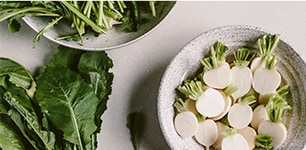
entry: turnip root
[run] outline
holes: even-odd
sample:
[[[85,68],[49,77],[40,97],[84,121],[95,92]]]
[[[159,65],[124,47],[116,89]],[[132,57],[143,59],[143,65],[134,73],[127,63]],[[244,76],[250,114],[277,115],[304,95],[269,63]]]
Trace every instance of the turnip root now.
[[[254,109],[253,114],[252,120],[251,122],[251,126],[256,130],[257,130],[259,125],[262,121],[269,120],[268,114],[266,109],[264,105],[259,105]]]
[[[245,95],[238,100],[238,103],[234,104],[230,109],[228,113],[228,121],[229,123],[233,128],[240,129],[247,127],[250,123],[252,119],[253,115],[253,113],[252,108],[248,105],[255,103],[256,101],[256,97],[249,93]]]
[[[274,95],[274,96],[270,98],[268,104],[266,105],[266,109],[268,113],[269,119],[260,123],[258,127],[258,134],[268,134],[272,136],[273,138],[273,147],[277,147],[281,145],[284,141],[287,135],[287,130],[283,123],[282,122],[282,115],[285,110],[291,109],[291,108],[283,98],[277,95]]]
[[[212,88],[207,88],[204,93],[200,96],[196,102],[196,108],[198,112],[202,115],[211,118],[209,117],[213,117],[217,116],[223,112],[225,104],[225,101],[223,96],[219,91]]]
[[[218,115],[214,117],[211,117],[212,120],[218,120],[224,117],[228,112],[232,104],[232,100],[233,101],[231,97],[232,96],[229,96],[223,92],[220,93],[223,95],[223,96],[225,104],[224,106],[224,110]]]
[[[255,146],[255,138],[257,134],[255,130],[254,129],[250,127],[248,127],[241,129],[237,129],[237,133],[241,134],[247,141],[250,150],[254,148]]]
[[[225,52],[229,49],[225,45],[220,42],[216,42],[210,49],[211,55],[211,57],[209,57],[205,58],[200,61],[204,67],[203,82],[204,80],[205,84],[213,88],[219,89],[223,89],[231,83],[232,77],[229,65],[228,64],[225,60]]]
[[[262,94],[273,93],[279,86],[281,82],[281,76],[277,70],[275,69],[276,65],[276,57],[274,56],[270,56],[272,57],[267,57],[267,61],[266,66],[265,68],[257,68],[254,74],[252,83],[254,90],[260,94]]]
[[[218,134],[217,139],[213,145],[212,146],[216,149],[220,149],[221,147],[221,143],[224,137],[222,134],[225,130],[229,129],[229,126],[226,125],[220,122],[216,122],[217,127],[218,131]]]
[[[178,134],[183,138],[189,138],[193,136],[195,136],[194,135],[198,129],[198,121],[194,113],[193,113],[189,111],[185,111],[176,115],[174,121],[174,126]]]
[[[259,56],[254,59],[253,60],[250,66],[250,68],[253,73],[259,68],[264,68],[266,64],[265,58],[266,56],[270,56],[276,48],[278,44],[279,40],[279,34],[277,34],[273,36],[271,35],[264,35],[260,38],[258,39],[256,43],[259,50],[260,51]]]
[[[211,88],[206,88],[204,91],[203,85],[201,81],[189,80],[191,81],[185,81],[183,86],[178,86],[178,90],[183,93],[186,97],[196,101],[196,110],[202,115],[206,117],[214,117],[220,114],[224,109],[225,104],[223,96],[218,90]]]
[[[272,93],[263,94],[259,95],[259,97],[258,102],[261,104],[267,105],[265,104],[267,104],[269,99],[274,95],[276,94],[282,97],[284,97],[288,95],[289,93],[289,85],[287,85],[289,84],[285,85],[280,88],[276,91],[275,91]]]
[[[221,144],[222,150],[248,150],[249,148],[249,146],[247,140],[240,134],[238,134],[236,130],[231,128],[223,132],[224,137],[225,136]]]
[[[236,50],[234,54],[235,58],[234,64],[236,65],[231,68],[232,80],[231,85],[237,88],[237,90],[231,94],[235,100],[246,94],[250,90],[252,83],[252,73],[248,66],[249,62],[249,60],[255,55],[252,55],[249,49],[245,48],[241,48]]]
[[[217,140],[218,132],[217,126],[215,122],[212,120],[208,119],[199,123],[199,126],[197,131],[194,136],[195,136],[195,139],[201,144],[205,146],[207,150],[209,150],[209,147]]]

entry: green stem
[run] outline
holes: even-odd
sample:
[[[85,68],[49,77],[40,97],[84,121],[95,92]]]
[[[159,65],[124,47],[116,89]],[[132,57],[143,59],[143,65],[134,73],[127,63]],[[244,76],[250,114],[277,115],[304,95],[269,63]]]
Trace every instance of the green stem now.
[[[283,97],[287,96],[290,92],[290,88],[288,84],[286,85],[285,85],[280,88],[276,91],[279,96]]]
[[[255,141],[255,145],[262,148],[269,149],[273,148],[273,136],[272,136],[269,134],[258,134],[257,136],[256,134]]]
[[[277,60],[275,55],[271,56],[269,56],[265,57],[266,61],[266,63],[265,68],[271,70],[275,69],[277,64]]]
[[[186,111],[186,105],[183,99],[180,98],[179,97],[173,105],[176,109],[178,113],[180,113]]]
[[[73,6],[67,1],[60,1],[64,6],[65,4],[65,6],[79,17],[86,23],[90,26],[91,26],[94,31],[98,33],[106,33],[106,31],[99,26],[97,25],[91,20],[87,17],[81,12],[76,8]]]
[[[246,94],[240,98],[239,98],[238,102],[241,103],[248,105],[250,105],[256,103],[256,98],[252,93],[248,93]]]
[[[264,35],[260,38],[258,39],[256,43],[258,47],[260,52],[260,56],[263,57],[271,55],[276,48],[278,44],[279,40],[279,34],[271,35],[265,35],[267,34]]]
[[[287,101],[284,100],[281,96],[277,95],[273,95],[269,100],[267,106],[266,104],[266,108],[270,121],[273,122],[278,123],[282,121],[282,115],[285,110],[289,110],[292,109],[290,105],[288,105]]]
[[[235,66],[247,67],[248,66],[250,61],[255,55],[250,53],[252,52],[249,49],[245,48],[240,48],[236,50],[234,54],[235,60],[234,62]]]
[[[182,93],[188,98],[192,99],[193,100],[197,100],[199,97],[203,92],[203,85],[201,81],[195,81],[192,80],[188,81],[184,81],[184,84],[183,85],[178,87],[178,90]]]
[[[224,89],[224,94],[227,96],[229,96],[233,93],[239,89],[231,84]]]
[[[237,129],[231,128],[230,128],[226,130],[221,133],[223,136],[223,137],[227,137],[233,135],[237,133]]]

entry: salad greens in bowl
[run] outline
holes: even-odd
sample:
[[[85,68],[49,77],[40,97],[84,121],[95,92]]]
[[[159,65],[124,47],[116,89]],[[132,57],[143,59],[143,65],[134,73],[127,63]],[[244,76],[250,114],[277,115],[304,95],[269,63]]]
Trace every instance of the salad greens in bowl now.
[[[148,34],[157,27],[160,22],[166,17],[176,3],[175,1],[23,1],[19,2],[15,1],[2,1],[0,4],[0,22],[6,20],[8,21],[9,30],[15,32],[19,30],[20,26],[18,22],[18,18],[22,18],[25,22],[29,26],[38,33],[36,37],[33,37],[34,44],[38,42],[41,36],[44,36],[52,41],[64,46],[79,49],[96,51],[94,50],[109,50],[127,45]]]
[[[184,149],[235,149],[239,148],[246,149],[303,149],[306,139],[306,126],[302,121],[306,113],[306,64],[294,49],[282,39],[281,34],[273,33],[254,26],[242,25],[230,25],[216,28],[201,34],[184,46],[178,54],[171,62],[165,71],[160,84],[158,99],[158,115],[162,132],[170,148],[175,150]]]

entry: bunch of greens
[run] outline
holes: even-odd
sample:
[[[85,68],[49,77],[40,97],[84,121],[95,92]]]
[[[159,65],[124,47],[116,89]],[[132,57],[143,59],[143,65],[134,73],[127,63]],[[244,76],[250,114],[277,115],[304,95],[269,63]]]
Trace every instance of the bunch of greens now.
[[[137,31],[141,23],[141,14],[140,7],[143,7],[145,11],[149,11],[152,13],[152,17],[156,15],[155,8],[155,2],[153,1],[144,2],[136,1],[129,1],[125,2],[121,0],[117,1],[110,1],[112,0],[105,1],[101,0],[95,1],[79,1],[75,0],[71,1],[23,1],[19,2],[13,1],[0,1],[0,22],[8,19],[8,26],[10,31],[14,32],[19,31],[20,25],[16,20],[25,16],[41,16],[50,17],[54,19],[40,31],[34,39],[34,43],[38,42],[41,36],[41,35],[60,21],[65,19],[71,23],[71,27],[75,29],[77,33],[72,35],[66,35],[62,37],[56,38],[59,40],[70,40],[81,41],[81,44],[83,44],[82,36],[90,29],[98,34],[102,33],[106,33],[114,24],[122,24],[122,28],[126,31]]]
[[[77,149],[81,150],[86,149],[97,149],[97,135],[100,131],[102,122],[101,116],[106,109],[106,104],[112,89],[113,73],[109,72],[113,65],[112,61],[104,51],[96,52],[85,52],[59,46],[59,52],[53,56],[49,64],[41,68],[39,75],[35,79],[26,68],[11,59],[5,58],[0,58],[0,149],[12,149],[16,150],[23,149],[37,149],[41,150],[45,149],[49,150],[53,149],[68,150]]]

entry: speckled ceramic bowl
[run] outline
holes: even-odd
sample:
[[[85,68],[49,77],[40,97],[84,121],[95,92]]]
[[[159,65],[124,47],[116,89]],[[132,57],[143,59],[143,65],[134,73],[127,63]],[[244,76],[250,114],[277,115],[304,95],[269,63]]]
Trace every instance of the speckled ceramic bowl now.
[[[147,35],[152,31],[163,21],[174,6],[176,2],[174,1],[162,1],[157,3],[156,4],[156,17],[154,17],[148,12],[144,12],[141,14],[142,20],[147,20],[142,23],[137,32],[124,32],[120,26],[117,26],[112,28],[104,34],[100,34],[98,37],[94,32],[89,32],[83,35],[84,45],[81,45],[79,41],[56,40],[59,36],[70,35],[77,32],[69,26],[71,25],[62,21],[53,27],[48,30],[43,36],[54,42],[58,44],[77,49],[94,51],[101,50],[109,50],[125,46],[130,44],[138,40]],[[34,31],[38,32],[46,26],[50,22],[51,18],[41,17],[34,17],[27,16],[22,18],[28,26],[29,25]]]
[[[167,68],[160,84],[158,99],[158,113],[160,125],[166,141],[172,150],[200,150],[205,148],[199,144],[192,138],[182,139],[176,132],[173,123],[175,113],[174,111],[173,104],[177,97],[176,88],[186,79],[194,77],[201,67],[202,67],[198,61],[208,54],[209,47],[218,40],[226,44],[229,48],[228,54],[232,53],[235,48],[243,46],[251,48],[256,48],[255,42],[262,34],[276,34],[261,29],[257,27],[242,25],[229,26],[219,27],[204,33],[197,37],[187,44],[175,58],[171,62]],[[277,69],[281,73],[283,84],[288,83],[291,89],[291,94],[288,99],[288,103],[294,108],[290,111],[285,111],[283,121],[288,130],[288,134],[285,143],[276,149],[297,150],[302,150],[306,141],[306,64],[302,59],[293,49],[290,45],[283,41],[282,36],[277,48],[275,51],[278,61]]]

